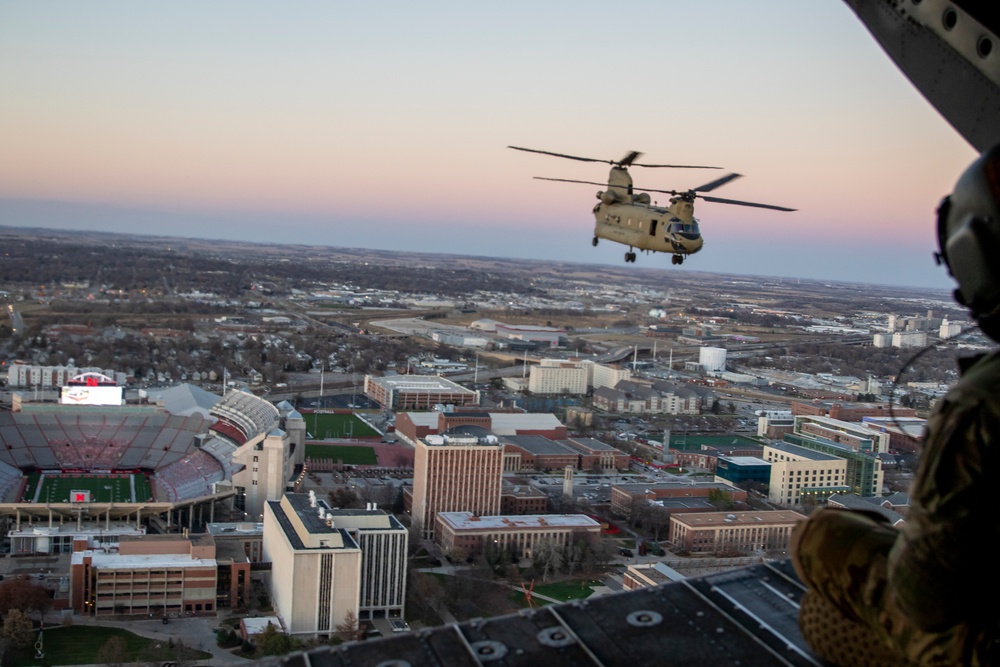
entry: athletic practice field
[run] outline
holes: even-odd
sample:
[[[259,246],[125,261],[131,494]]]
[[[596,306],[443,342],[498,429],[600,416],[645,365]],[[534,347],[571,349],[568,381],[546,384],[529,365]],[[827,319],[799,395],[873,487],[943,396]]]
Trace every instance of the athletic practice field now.
[[[738,435],[718,435],[714,436],[702,435],[688,435],[677,433],[671,433],[669,446],[676,449],[685,450],[695,450],[699,449],[704,445],[714,447],[725,447],[732,446],[747,447],[760,446],[760,442]]]
[[[318,461],[339,461],[346,465],[376,465],[378,461],[374,448],[369,446],[347,445],[307,444],[305,453],[306,457]]]
[[[73,492],[90,491],[90,502],[120,502],[125,503],[146,502],[152,499],[151,485],[144,474],[121,474],[115,473],[80,475],[82,474],[34,473],[29,475],[24,500],[40,503],[58,503],[76,501]]]
[[[303,413],[309,438],[319,440],[324,439],[347,438],[381,437],[379,433],[353,414],[340,414],[318,411]]]

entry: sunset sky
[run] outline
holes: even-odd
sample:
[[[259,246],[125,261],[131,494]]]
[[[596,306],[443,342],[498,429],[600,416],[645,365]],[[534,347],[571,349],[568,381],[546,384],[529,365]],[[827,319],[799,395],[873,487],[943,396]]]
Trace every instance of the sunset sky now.
[[[541,182],[531,176],[602,181],[608,167],[510,151],[507,144],[607,159],[640,149],[648,162],[717,165],[746,175],[712,194],[797,208],[785,213],[707,203],[697,205],[706,247],[677,269],[941,287],[951,284],[932,260],[934,209],[975,153],[905,79],[846,5],[838,0],[719,1],[599,2],[241,2],[0,2],[0,224],[608,263],[622,263],[623,247],[606,242],[592,249],[594,186]],[[693,188],[726,172],[691,170],[632,170],[636,186],[673,189]],[[671,268],[668,255],[640,255],[636,266]]]

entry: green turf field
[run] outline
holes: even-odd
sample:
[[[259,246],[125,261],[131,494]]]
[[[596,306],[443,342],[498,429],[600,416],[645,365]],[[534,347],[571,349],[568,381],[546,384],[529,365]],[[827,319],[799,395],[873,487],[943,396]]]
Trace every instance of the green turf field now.
[[[717,435],[713,436],[701,435],[686,435],[679,433],[672,433],[670,439],[670,447],[682,450],[695,450],[699,449],[704,445],[716,447],[739,446],[751,447],[752,446],[760,446],[761,442],[739,435]]]
[[[362,437],[379,437],[380,434],[354,415],[350,414],[337,414],[324,412],[303,413],[307,431],[312,439],[324,439]]]
[[[306,457],[316,460],[326,460],[341,461],[347,465],[377,465],[377,455],[372,447],[364,446],[342,445],[307,444],[305,453]]]
[[[89,490],[91,502],[146,502],[152,498],[151,487],[144,475],[132,475],[122,476],[114,475],[60,476],[46,475],[43,480],[37,473],[30,476],[24,499],[55,503],[68,502],[72,491]],[[133,495],[131,486],[133,477],[135,481],[135,498]],[[40,483],[42,488],[38,489]]]

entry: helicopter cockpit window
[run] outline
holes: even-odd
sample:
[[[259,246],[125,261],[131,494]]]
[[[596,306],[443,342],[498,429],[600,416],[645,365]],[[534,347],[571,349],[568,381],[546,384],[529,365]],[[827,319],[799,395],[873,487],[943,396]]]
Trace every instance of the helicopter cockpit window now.
[[[678,222],[674,222],[669,225],[668,231],[676,233],[682,233],[695,234],[700,233],[696,219],[689,223]]]

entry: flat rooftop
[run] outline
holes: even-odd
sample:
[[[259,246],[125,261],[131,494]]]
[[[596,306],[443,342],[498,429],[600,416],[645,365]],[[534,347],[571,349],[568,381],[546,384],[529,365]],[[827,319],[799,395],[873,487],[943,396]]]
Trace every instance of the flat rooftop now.
[[[497,435],[516,435],[518,431],[542,430],[549,431],[564,426],[555,415],[544,413],[496,413],[490,412],[491,426],[490,431]],[[435,429],[438,424],[438,412],[434,411],[406,413],[415,426]],[[480,417],[483,412],[476,412],[472,415]],[[462,416],[465,412],[457,412],[452,414]]]
[[[771,448],[797,457],[815,461],[829,461],[838,460],[842,458],[803,447],[784,442],[778,442],[766,446]],[[837,443],[828,443],[832,445]]]
[[[235,536],[239,535],[252,536],[262,535],[263,531],[263,522],[217,522],[206,524],[207,532],[215,536]]]
[[[747,512],[720,512],[689,514],[684,514],[673,518],[685,524],[695,528],[700,527],[711,527],[728,525],[737,526],[744,526],[774,524],[783,524],[806,520],[806,516],[793,511],[749,511]]]
[[[476,393],[442,377],[436,376],[400,375],[401,376],[369,377],[371,381],[384,387],[394,389],[398,391],[409,390],[417,390],[421,391],[436,390],[454,392]]]
[[[318,548],[325,550],[337,548],[358,548],[357,543],[345,529],[328,525],[327,521],[319,517],[319,506],[314,507],[309,505],[309,497],[305,494],[285,494],[283,498],[287,501],[305,529],[311,535],[333,535],[338,534],[341,538],[343,546],[307,547],[293,525],[291,518],[286,514],[281,501],[267,501],[267,505],[272,509],[276,520],[293,549],[297,551]]]
[[[745,456],[726,456],[719,458],[740,466],[769,466],[772,464],[759,457]]]
[[[813,655],[798,629],[797,614],[804,591],[789,561],[782,561],[628,592],[528,610],[505,616],[473,620],[379,639],[318,648],[284,657],[277,663],[285,667],[341,667],[345,665],[398,664],[402,660],[413,667],[452,665],[463,667],[488,664],[483,655],[494,659],[498,665],[544,665],[554,667],[661,665],[739,665],[743,667],[817,667],[825,663]]]
[[[83,564],[83,556],[92,556],[92,566],[98,569],[138,569],[161,568],[217,568],[217,559],[193,559],[188,555],[176,554],[125,555],[96,550],[95,549],[72,553],[71,564]]]
[[[505,444],[512,444],[534,455],[561,455],[578,456],[579,452],[560,442],[551,440],[542,436],[530,435],[526,436],[503,436],[500,441]]]
[[[551,528],[600,527],[599,523],[590,517],[582,514],[562,515],[522,515],[500,516],[475,516],[469,512],[440,512],[436,515],[458,530],[499,530],[521,528]]]
[[[591,438],[569,438],[567,442],[576,444],[584,448],[597,451],[612,451],[622,453],[618,449],[597,439]]]

